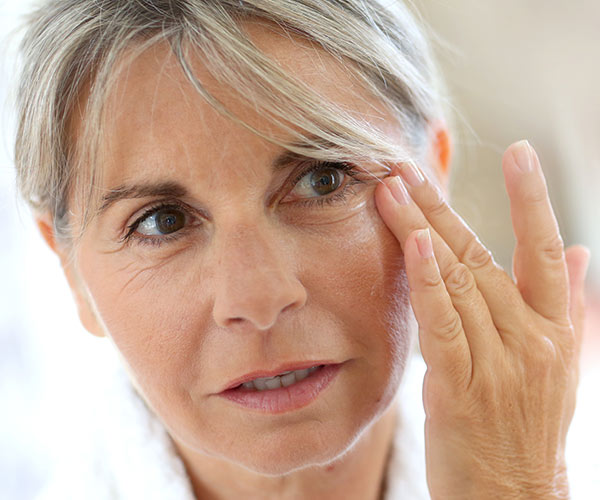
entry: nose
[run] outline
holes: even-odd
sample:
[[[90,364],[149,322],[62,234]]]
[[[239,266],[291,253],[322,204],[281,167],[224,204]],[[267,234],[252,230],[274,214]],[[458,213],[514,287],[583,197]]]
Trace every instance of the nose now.
[[[305,288],[296,277],[292,260],[279,236],[279,242],[275,231],[253,225],[222,232],[216,245],[216,266],[214,270],[215,284],[215,300],[213,308],[213,316],[217,325],[224,328],[234,325],[246,325],[250,328],[266,330],[273,326],[282,312],[303,307],[307,297]]]

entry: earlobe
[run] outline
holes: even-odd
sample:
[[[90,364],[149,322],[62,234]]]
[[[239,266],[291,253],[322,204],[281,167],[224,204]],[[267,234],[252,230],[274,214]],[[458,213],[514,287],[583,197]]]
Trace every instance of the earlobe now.
[[[74,266],[74,261],[69,256],[69,252],[58,243],[50,214],[44,213],[35,217],[36,224],[43,238],[52,251],[57,255],[71,291],[76,303],[80,320],[85,329],[92,334],[99,337],[105,337],[104,330],[90,301],[84,284],[81,280]]]

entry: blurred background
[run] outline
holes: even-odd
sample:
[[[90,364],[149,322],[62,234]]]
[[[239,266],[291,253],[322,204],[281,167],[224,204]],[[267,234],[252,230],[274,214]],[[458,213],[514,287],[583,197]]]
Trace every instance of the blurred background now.
[[[432,38],[453,108],[455,154],[451,179],[452,204],[493,252],[497,260],[510,272],[514,238],[500,161],[503,150],[513,141],[528,138],[540,156],[565,245],[583,244],[593,252],[586,287],[588,311],[577,409],[570,429],[567,454],[573,500],[600,498],[600,404],[597,389],[600,385],[600,112],[600,2],[588,0],[412,0]],[[31,499],[51,473],[57,451],[64,447],[67,437],[85,429],[85,419],[93,410],[82,397],[80,409],[74,411],[72,402],[98,385],[108,364],[118,362],[107,343],[86,333],[79,323],[76,311],[58,262],[34,229],[28,208],[18,201],[15,191],[12,152],[14,129],[11,95],[14,72],[14,50],[18,37],[10,35],[34,2],[27,0],[0,0],[0,103],[0,205],[6,230],[0,238],[0,261],[4,267],[0,279],[0,499]]]

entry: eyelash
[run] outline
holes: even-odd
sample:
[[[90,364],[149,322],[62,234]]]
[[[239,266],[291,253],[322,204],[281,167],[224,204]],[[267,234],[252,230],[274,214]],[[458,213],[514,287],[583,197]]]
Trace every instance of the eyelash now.
[[[353,185],[365,183],[356,177],[359,172],[353,165],[343,162],[318,161],[310,164],[308,167],[301,171],[291,183],[293,187],[305,176],[317,170],[329,167],[341,171],[350,177],[350,180],[342,187],[340,191],[330,196],[310,198],[302,201],[293,202],[304,207],[311,207],[316,206],[321,208],[325,205],[331,205],[345,200],[349,190]],[[190,209],[177,200],[160,202],[155,205],[148,207],[140,217],[127,227],[127,232],[120,242],[123,243],[131,242],[132,239],[142,244],[148,244],[158,246],[164,243],[176,240],[185,234],[190,225],[187,225],[177,232],[159,237],[140,236],[135,234],[136,228],[147,218],[164,209],[178,209],[187,215]]]

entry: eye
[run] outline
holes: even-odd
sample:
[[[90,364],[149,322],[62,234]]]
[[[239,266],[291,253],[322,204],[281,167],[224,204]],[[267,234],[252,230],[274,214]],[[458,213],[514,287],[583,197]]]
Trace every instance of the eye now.
[[[138,233],[149,236],[156,236],[172,234],[182,229],[185,225],[186,221],[186,217],[184,212],[176,207],[161,207],[163,208],[154,209],[149,213],[144,214],[138,221],[135,229]]]
[[[333,168],[329,166],[318,166],[318,168],[303,175],[293,188],[303,197],[320,196],[324,196],[337,190],[342,183],[344,174],[338,169]]]
[[[344,163],[324,162],[318,162],[304,170],[293,182],[294,188],[291,192],[301,198],[320,198],[339,191],[347,176],[353,177],[355,172],[352,166]]]
[[[296,195],[301,199],[292,201],[294,206],[298,205],[314,207],[322,207],[342,203],[354,185],[365,183],[357,178],[359,171],[349,164],[341,162],[316,162],[303,169],[291,184],[294,188],[290,192]],[[159,246],[167,242],[171,242],[185,235],[190,229],[201,224],[196,216],[190,215],[190,209],[176,201],[158,203],[150,207],[128,227],[125,236],[121,238],[121,242],[135,241],[135,243]]]

